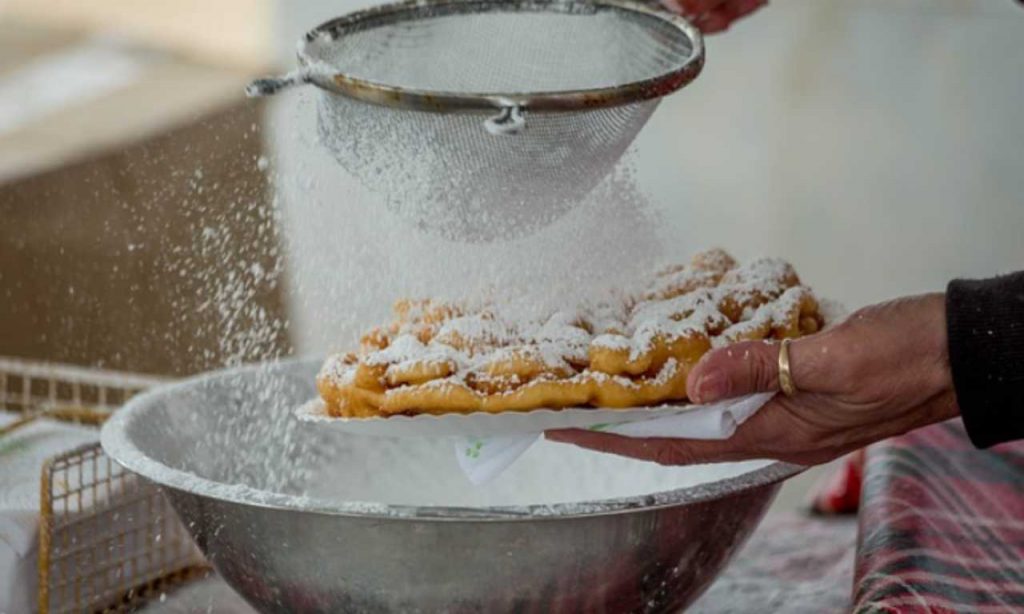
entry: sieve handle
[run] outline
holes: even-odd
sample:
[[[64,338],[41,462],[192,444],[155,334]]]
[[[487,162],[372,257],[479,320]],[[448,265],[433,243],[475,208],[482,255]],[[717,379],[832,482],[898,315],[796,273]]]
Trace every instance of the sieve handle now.
[[[511,105],[502,107],[499,113],[485,120],[484,124],[485,128],[490,134],[501,136],[518,134],[526,129],[525,112],[522,106],[518,105]]]
[[[245,92],[248,97],[263,97],[276,94],[285,89],[288,89],[300,85],[304,85],[312,82],[311,72],[307,70],[299,69],[281,76],[273,77],[266,77],[253,80],[246,88]]]

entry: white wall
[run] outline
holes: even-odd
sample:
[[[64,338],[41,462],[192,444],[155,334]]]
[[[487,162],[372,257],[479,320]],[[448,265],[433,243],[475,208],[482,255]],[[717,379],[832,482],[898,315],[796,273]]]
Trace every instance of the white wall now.
[[[665,102],[638,142],[644,183],[672,212],[682,245],[691,250],[715,242],[742,254],[769,253],[787,256],[819,290],[853,305],[901,294],[939,289],[954,275],[987,275],[1024,266],[1024,44],[1024,9],[1011,2],[919,0],[780,0],[725,35],[709,40],[708,63],[696,85]]]

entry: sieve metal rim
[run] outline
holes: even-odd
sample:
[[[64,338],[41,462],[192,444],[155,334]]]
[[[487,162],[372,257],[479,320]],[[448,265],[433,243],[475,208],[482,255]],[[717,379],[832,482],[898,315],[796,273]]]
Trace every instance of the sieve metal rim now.
[[[656,7],[628,0],[406,0],[376,6],[327,21],[308,31],[299,44],[298,57],[302,69],[298,80],[311,83],[324,90],[368,103],[395,108],[439,112],[519,108],[523,110],[553,112],[599,109],[656,99],[677,91],[695,79],[703,68],[705,53],[701,32],[686,19]],[[411,15],[427,13],[431,17],[469,13],[509,11],[554,11],[566,14],[589,14],[605,10],[627,12],[659,20],[670,25],[687,40],[691,48],[689,56],[675,67],[656,76],[608,87],[537,92],[460,92],[411,89],[356,77],[331,69],[321,69],[322,64],[308,54],[309,46],[325,35],[335,37],[341,34],[398,22]]]

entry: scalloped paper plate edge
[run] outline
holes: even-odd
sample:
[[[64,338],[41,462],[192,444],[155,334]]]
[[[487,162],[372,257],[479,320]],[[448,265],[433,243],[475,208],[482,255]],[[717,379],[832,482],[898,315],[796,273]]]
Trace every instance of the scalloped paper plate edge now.
[[[536,433],[559,428],[582,428],[599,429],[606,425],[660,418],[685,412],[700,407],[695,405],[667,405],[616,409],[596,408],[536,409],[524,412],[507,411],[498,413],[476,412],[465,414],[461,413],[404,415],[364,418],[340,418],[326,415],[323,399],[315,398],[294,410],[294,415],[301,421],[352,433],[392,437],[459,436],[479,437],[518,434]]]

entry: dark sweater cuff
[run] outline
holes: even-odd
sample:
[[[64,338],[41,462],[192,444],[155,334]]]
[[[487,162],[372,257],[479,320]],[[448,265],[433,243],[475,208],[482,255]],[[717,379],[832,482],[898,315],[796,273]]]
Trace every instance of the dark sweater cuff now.
[[[949,358],[958,403],[967,433],[975,447],[984,448],[1000,443],[1024,438],[1024,272],[983,280],[954,280],[948,285],[946,299]]]

